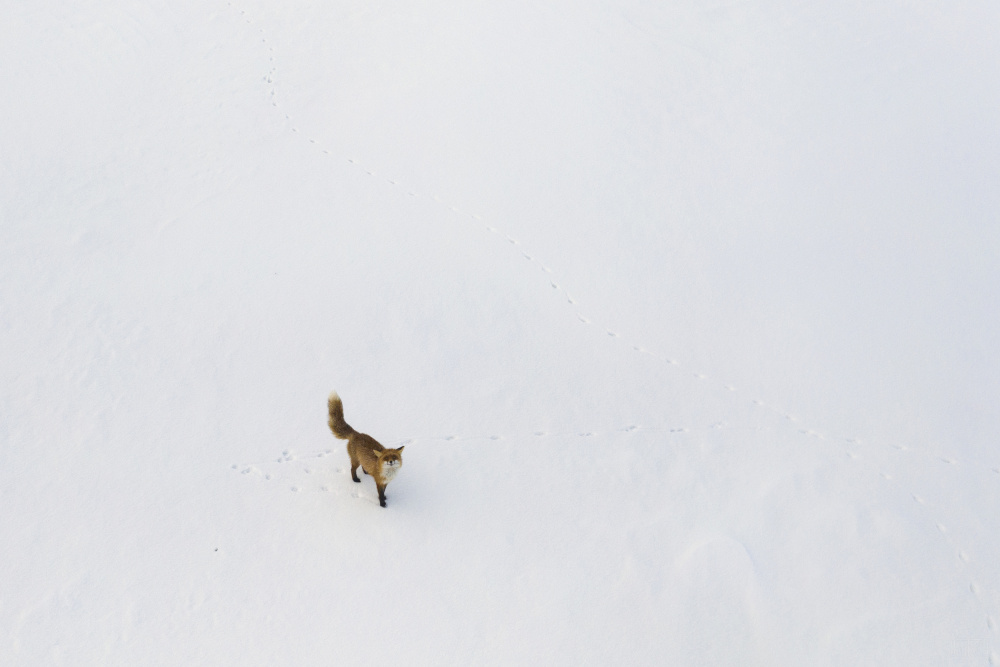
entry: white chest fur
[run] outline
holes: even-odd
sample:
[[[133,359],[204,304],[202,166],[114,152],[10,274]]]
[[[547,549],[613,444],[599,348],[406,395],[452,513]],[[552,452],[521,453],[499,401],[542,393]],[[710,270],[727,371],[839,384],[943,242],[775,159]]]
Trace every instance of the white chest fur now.
[[[381,468],[381,475],[385,483],[390,482],[396,475],[401,467],[399,463],[393,462],[383,462]]]

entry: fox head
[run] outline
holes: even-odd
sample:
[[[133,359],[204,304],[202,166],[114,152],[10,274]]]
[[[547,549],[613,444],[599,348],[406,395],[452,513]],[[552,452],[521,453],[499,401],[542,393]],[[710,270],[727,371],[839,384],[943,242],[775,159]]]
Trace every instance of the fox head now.
[[[379,453],[379,459],[383,466],[384,467],[399,468],[402,464],[402,459],[401,454],[404,448],[403,446],[395,449],[385,449]]]
[[[396,449],[386,449],[380,452],[378,456],[378,461],[381,477],[384,483],[389,483],[401,469],[402,463],[401,453],[404,447],[400,447]]]

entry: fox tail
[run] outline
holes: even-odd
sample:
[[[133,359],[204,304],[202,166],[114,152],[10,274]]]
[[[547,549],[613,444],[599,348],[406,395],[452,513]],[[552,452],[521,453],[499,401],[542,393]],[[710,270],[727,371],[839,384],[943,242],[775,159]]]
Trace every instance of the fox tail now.
[[[329,396],[328,401],[329,417],[328,424],[335,437],[339,439],[348,439],[354,430],[351,426],[347,424],[344,418],[343,406],[342,401],[335,390]]]

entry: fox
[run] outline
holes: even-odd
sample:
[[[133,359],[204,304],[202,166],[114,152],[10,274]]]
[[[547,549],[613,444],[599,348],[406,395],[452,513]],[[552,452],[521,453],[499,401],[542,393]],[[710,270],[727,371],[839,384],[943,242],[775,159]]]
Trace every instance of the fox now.
[[[337,392],[333,390],[328,397],[329,426],[334,436],[339,439],[347,440],[347,450],[350,458],[352,479],[356,484],[361,482],[356,473],[359,466],[365,474],[372,476],[376,483],[381,507],[386,508],[385,488],[401,469],[403,447],[392,449],[385,448],[371,436],[357,431],[347,424],[344,418],[343,403]]]

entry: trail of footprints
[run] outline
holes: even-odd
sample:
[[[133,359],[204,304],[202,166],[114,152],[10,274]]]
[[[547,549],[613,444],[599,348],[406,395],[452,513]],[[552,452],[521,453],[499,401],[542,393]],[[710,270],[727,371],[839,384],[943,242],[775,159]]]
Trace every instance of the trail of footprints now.
[[[576,318],[583,325],[596,327],[596,322],[582,311],[578,302],[554,277],[554,271],[528,250],[523,248],[519,240],[510,236],[478,214],[466,211],[433,194],[425,196],[392,178],[382,176],[374,169],[351,157],[344,157],[346,162],[368,176],[383,181],[387,186],[402,189],[412,198],[428,198],[453,214],[467,219],[506,244],[524,260],[545,275],[548,288],[573,310]],[[731,384],[715,382],[707,375],[696,371],[685,370],[676,359],[658,354],[639,344],[631,342],[618,332],[604,327],[604,334],[634,352],[673,368],[677,372],[685,372],[696,379],[718,385],[719,389],[738,395],[738,389]],[[866,464],[855,450],[863,443],[853,438],[830,437],[817,430],[803,427],[796,429],[803,437],[832,444],[840,442],[845,456],[853,461]],[[276,89],[277,70],[274,47],[269,43],[262,27],[259,31],[260,41],[267,50],[269,69],[262,79],[269,86],[268,97],[273,107],[281,108]],[[913,501],[922,507],[928,520],[955,551],[957,559],[965,564],[972,562],[968,552],[953,541],[946,524],[931,519],[930,509],[922,497],[910,492]],[[286,449],[272,463],[285,464],[322,458],[332,453],[332,448],[300,457]],[[759,399],[747,398],[748,403],[778,415],[793,426],[798,420],[792,415]],[[260,470],[263,465],[270,462],[244,465],[233,464],[232,468],[245,475],[255,475],[267,480],[273,480],[273,474]],[[291,132],[303,137],[325,155],[332,156],[331,151],[320,146],[314,137],[301,133],[290,114],[284,113],[284,119],[289,122]],[[969,590],[985,611],[987,607],[981,587],[976,581],[970,581]],[[987,612],[985,626],[994,637],[998,631],[998,619]],[[237,8],[235,3],[228,1],[227,6],[237,12],[244,23],[249,25],[253,22],[244,9]],[[480,436],[461,436],[449,435],[432,438],[446,441],[484,439]],[[878,469],[878,474],[887,484],[896,485],[894,475]],[[957,465],[958,461],[952,457],[937,456],[936,464]],[[989,652],[989,664],[1000,666],[1000,653]],[[620,430],[628,433],[647,429],[631,425]],[[892,444],[896,452],[911,452],[905,445]],[[583,438],[595,436],[593,431],[582,431],[574,435]],[[669,433],[686,433],[690,428],[663,429]],[[347,468],[340,464],[336,469],[339,474],[347,474]],[[533,436],[564,435],[535,431]],[[501,435],[484,436],[492,441],[502,439]],[[307,464],[303,464],[303,472],[309,474],[313,471]],[[292,485],[289,490],[297,493],[301,490],[298,485]],[[335,489],[329,485],[324,485],[321,490],[329,492]],[[709,428],[723,428],[724,424],[712,424]],[[1000,476],[1000,466],[991,471]],[[356,489],[351,495],[358,497],[360,493]]]

